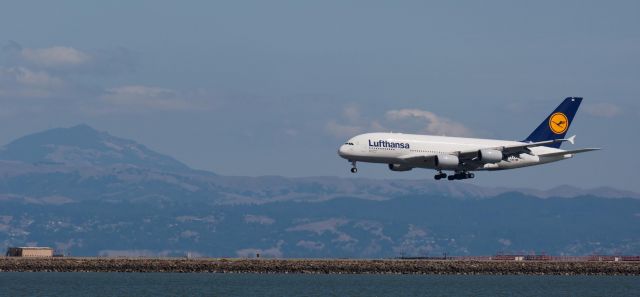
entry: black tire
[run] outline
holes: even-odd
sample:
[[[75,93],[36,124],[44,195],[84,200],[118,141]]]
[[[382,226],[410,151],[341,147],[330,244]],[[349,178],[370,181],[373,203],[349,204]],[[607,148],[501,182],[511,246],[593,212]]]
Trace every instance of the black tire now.
[[[435,175],[434,178],[436,180],[440,180],[442,177],[439,175]]]
[[[351,168],[351,172],[353,173],[357,173],[357,168],[353,167],[355,168]]]

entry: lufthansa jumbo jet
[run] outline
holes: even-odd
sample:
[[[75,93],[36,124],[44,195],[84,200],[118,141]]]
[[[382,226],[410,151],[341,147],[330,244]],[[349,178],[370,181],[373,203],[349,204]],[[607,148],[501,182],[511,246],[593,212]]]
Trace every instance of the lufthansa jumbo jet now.
[[[398,133],[370,133],[358,135],[350,139],[339,148],[338,154],[352,163],[351,173],[357,173],[356,162],[385,163],[393,171],[407,171],[417,168],[435,169],[439,172],[433,177],[437,180],[445,178],[449,180],[458,180],[476,177],[472,171],[487,171],[511,169],[544,164],[572,158],[575,154],[597,150],[599,148],[586,148],[571,150],[563,150],[559,148],[564,141],[574,144],[575,135],[565,139],[566,134],[581,102],[582,97],[568,97],[525,139],[521,141],[512,141],[408,134]],[[448,175],[442,171],[453,171],[453,174]]]

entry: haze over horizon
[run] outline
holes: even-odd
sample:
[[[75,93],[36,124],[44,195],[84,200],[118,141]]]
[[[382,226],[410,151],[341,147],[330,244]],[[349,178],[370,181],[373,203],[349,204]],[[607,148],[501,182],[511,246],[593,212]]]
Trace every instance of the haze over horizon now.
[[[323,177],[287,178],[277,176],[245,177],[219,175],[191,169],[169,156],[160,154],[134,141],[98,131],[85,124],[68,128],[56,128],[19,138],[0,150],[0,247],[25,246],[51,246],[76,256],[151,257],[183,256],[187,253],[211,257],[250,257],[254,255],[282,258],[387,258],[405,255],[489,255],[499,252],[526,254],[543,252],[553,255],[638,255],[640,250],[640,194],[608,188],[584,190],[568,187],[545,191],[533,189],[491,188],[462,183],[446,183],[422,179],[414,180]]]
[[[0,145],[27,134],[84,123],[117,136],[132,139],[194,167],[226,175],[338,176],[351,177],[348,163],[336,155],[337,146],[355,134],[374,130],[523,140],[563,98],[577,95],[585,98],[568,135],[577,134],[576,143],[562,148],[600,147],[604,150],[554,164],[503,172],[481,173],[471,183],[484,186],[526,187],[547,189],[566,184],[586,188],[606,186],[640,192],[636,174],[638,163],[628,152],[638,144],[640,77],[640,21],[636,16],[640,4],[631,0],[612,3],[581,1],[520,3],[506,2],[463,2],[438,4],[417,2],[325,1],[318,3],[279,1],[243,3],[146,1],[95,3],[68,1],[37,3],[8,1],[0,13]],[[362,164],[357,177],[375,178],[432,179],[433,171],[390,172],[385,166]]]

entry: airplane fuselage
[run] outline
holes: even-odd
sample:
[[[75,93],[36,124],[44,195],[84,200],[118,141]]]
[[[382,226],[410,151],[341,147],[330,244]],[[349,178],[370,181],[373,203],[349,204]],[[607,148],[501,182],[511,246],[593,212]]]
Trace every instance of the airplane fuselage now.
[[[432,162],[414,163],[407,165],[403,157],[413,154],[451,156],[461,151],[480,150],[489,147],[499,147],[526,144],[522,142],[501,140],[437,136],[396,133],[368,133],[355,136],[340,147],[338,152],[341,157],[353,162],[364,162],[394,164],[414,168],[441,169]],[[508,156],[496,163],[487,163],[471,160],[461,162],[456,168],[445,168],[449,170],[460,171],[497,170],[511,169],[543,164],[558,161],[573,157],[571,153],[549,156],[539,156],[546,154],[563,152],[563,150],[544,146],[530,148],[530,153],[524,153]]]
[[[564,138],[579,106],[582,101],[582,97],[567,97],[562,102],[552,113],[547,116],[529,136],[522,141],[515,141],[423,135],[396,133],[369,133],[357,135],[349,140],[339,148],[338,154],[352,163],[351,173],[357,173],[356,162],[386,163],[391,171],[407,171],[416,168],[434,169],[439,172],[433,177],[437,180],[445,178],[449,180],[458,180],[476,177],[471,171],[512,169],[549,163],[571,158],[576,154],[597,150],[600,148],[584,148],[565,151],[560,149],[561,143],[568,142],[574,145],[575,135],[568,138]],[[450,175],[442,171],[454,171]]]

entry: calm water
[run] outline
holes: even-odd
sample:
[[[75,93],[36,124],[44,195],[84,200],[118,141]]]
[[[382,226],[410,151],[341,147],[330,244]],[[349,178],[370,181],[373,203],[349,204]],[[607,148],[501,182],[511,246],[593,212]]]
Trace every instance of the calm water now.
[[[628,276],[429,276],[407,275],[290,275],[277,274],[271,275],[247,274],[176,274],[154,273],[16,273],[0,273],[0,296],[392,296],[513,296],[640,296],[640,277]]]

